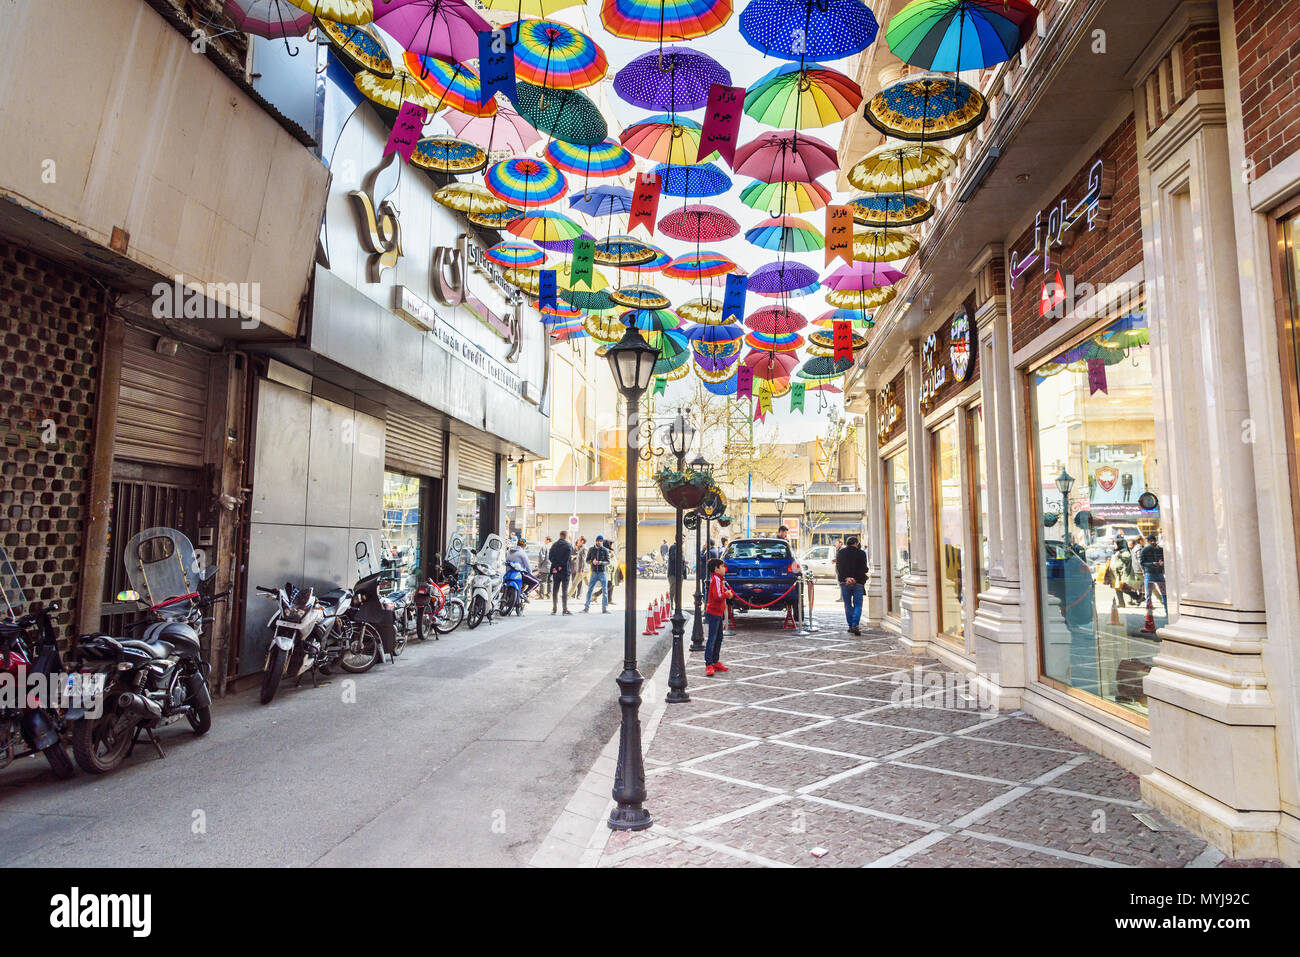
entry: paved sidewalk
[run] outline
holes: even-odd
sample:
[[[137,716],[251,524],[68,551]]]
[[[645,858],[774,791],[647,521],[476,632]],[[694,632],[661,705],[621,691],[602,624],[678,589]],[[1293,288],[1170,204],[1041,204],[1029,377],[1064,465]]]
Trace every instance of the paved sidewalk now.
[[[1230,865],[1219,851],[1160,817],[1141,801],[1136,777],[1021,713],[981,712],[972,698],[935,688],[953,675],[934,660],[907,655],[885,633],[866,631],[861,639],[833,630],[800,637],[769,616],[750,616],[724,644],[725,675],[704,678],[700,654],[690,656],[691,703],[643,712],[647,735],[647,803],[656,825],[643,833],[611,833],[598,823],[581,862],[603,866],[823,866],[1208,867]],[[1162,830],[1149,829],[1136,815],[1141,814]]]

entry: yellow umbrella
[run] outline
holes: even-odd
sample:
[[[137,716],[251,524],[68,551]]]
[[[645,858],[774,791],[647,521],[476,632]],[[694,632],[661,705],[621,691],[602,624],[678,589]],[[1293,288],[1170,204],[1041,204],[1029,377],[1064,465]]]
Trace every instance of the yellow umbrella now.
[[[370,23],[374,18],[373,0],[290,0],[295,6],[320,18],[350,25],[362,25]]]
[[[473,183],[454,182],[437,190],[434,194],[435,201],[447,208],[461,213],[482,215],[504,213],[511,208],[508,203],[496,197],[481,184]]]
[[[692,322],[718,325],[724,323],[722,312],[723,304],[721,300],[705,299],[701,298],[691,300],[681,305],[675,310],[680,317]]]
[[[604,316],[588,315],[583,319],[583,327],[592,338],[606,345],[619,341],[628,327],[616,315]]]
[[[827,303],[834,308],[843,308],[865,310],[873,309],[891,301],[897,296],[898,292],[896,285],[868,290],[831,290],[826,292],[825,297]]]
[[[480,0],[483,6],[489,9],[516,13],[515,20],[523,19],[525,15],[531,18],[542,19],[547,18],[552,13],[566,8],[585,5],[586,0]]]
[[[410,101],[425,108],[431,115],[439,106],[439,101],[414,75],[404,69],[397,68],[392,77],[385,77],[366,71],[358,72],[354,78],[355,86],[371,101],[394,110],[399,110],[404,101]]]
[[[936,145],[908,143],[904,144],[888,144],[874,150],[852,167],[847,174],[848,181],[857,188],[870,192],[886,192],[895,193],[924,188],[941,180],[956,167],[956,157],[949,151]]]
[[[920,245],[919,241],[908,233],[898,230],[880,229],[855,232],[853,239],[853,258],[858,261],[875,262],[890,262],[908,258],[916,253]]]

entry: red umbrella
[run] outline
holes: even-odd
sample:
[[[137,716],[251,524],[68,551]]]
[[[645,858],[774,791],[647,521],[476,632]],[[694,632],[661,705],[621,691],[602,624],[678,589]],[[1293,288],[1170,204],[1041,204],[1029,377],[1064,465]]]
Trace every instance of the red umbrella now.
[[[825,285],[834,290],[862,291],[892,286],[907,275],[896,268],[883,263],[856,261],[850,265],[842,266],[825,279]]]
[[[799,358],[795,353],[787,353],[751,350],[741,360],[746,366],[752,369],[754,378],[772,380],[788,378],[799,365]]]
[[[807,325],[806,317],[796,311],[780,305],[769,305],[759,309],[746,318],[744,324],[751,329],[767,335],[785,335],[796,332]]]
[[[659,232],[673,239],[697,243],[722,241],[737,236],[741,230],[738,222],[723,210],[707,204],[693,204],[664,216],[659,223]]]
[[[734,173],[748,175],[767,183],[788,182],[811,183],[821,176],[840,167],[835,148],[819,139],[792,129],[765,133],[736,149],[733,167]]]

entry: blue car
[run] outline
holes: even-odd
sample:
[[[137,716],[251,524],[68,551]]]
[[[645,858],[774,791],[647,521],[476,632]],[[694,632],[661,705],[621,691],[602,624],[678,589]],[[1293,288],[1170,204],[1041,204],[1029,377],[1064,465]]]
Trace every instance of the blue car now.
[[[751,606],[764,606],[754,610],[784,612],[788,608],[793,609],[797,618],[800,613],[800,590],[797,586],[801,576],[800,566],[787,541],[774,538],[752,538],[736,540],[730,543],[723,557],[727,567],[726,580],[738,598],[731,604],[740,613],[747,612]]]

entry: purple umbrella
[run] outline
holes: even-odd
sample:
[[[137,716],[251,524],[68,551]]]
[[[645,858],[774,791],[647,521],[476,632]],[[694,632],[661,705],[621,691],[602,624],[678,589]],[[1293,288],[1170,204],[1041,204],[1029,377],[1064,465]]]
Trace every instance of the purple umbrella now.
[[[730,72],[708,55],[685,47],[667,47],[637,57],[619,70],[614,79],[614,89],[618,96],[629,104],[644,109],[674,113],[691,111],[705,107],[711,84],[731,85]]]
[[[375,24],[397,40],[406,50],[419,56],[431,56],[454,64],[478,58],[478,32],[491,32],[491,25],[462,0],[374,0]]]
[[[314,20],[312,14],[297,7],[288,0],[225,0],[224,7],[227,16],[239,31],[271,39],[277,39],[304,36]]]
[[[719,373],[737,363],[740,357],[740,352],[738,351],[728,356],[717,356],[704,353],[695,350],[693,354],[696,363],[699,368],[708,373]]]
[[[537,240],[534,244],[548,251],[557,253],[572,254],[573,248],[574,240]],[[594,236],[584,231],[578,238],[586,240],[594,240]]]
[[[758,267],[749,277],[747,283],[748,290],[761,295],[771,296],[803,289],[818,284],[818,274],[812,267],[796,262],[774,262]]]

